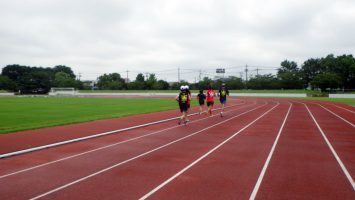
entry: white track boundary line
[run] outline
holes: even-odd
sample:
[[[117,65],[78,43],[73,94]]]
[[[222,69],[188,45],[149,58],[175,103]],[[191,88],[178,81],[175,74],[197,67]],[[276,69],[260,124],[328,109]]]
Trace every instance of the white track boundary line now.
[[[318,103],[314,103],[312,104],[317,104],[318,105],[332,114],[344,121],[349,124],[353,127],[355,127],[355,125],[342,117],[335,113],[325,107]]]
[[[306,108],[308,111],[314,122],[318,128],[318,129],[322,135],[327,144],[337,161],[345,175],[353,188],[354,191],[355,189],[355,185],[354,181],[351,176],[350,174],[343,163],[339,157],[331,144],[323,131],[313,115],[306,104],[302,103]]]
[[[101,174],[114,168],[147,155],[164,148],[173,144],[179,142],[195,135],[209,129],[229,121],[243,115],[253,111],[259,108],[263,107],[268,104],[266,102],[265,104],[257,107],[250,110],[237,115],[233,117],[215,124],[200,130],[188,135],[168,143],[141,154],[129,159],[120,162],[116,164],[96,172],[96,173],[91,174],[64,185],[61,186],[32,198],[29,200],[35,200],[43,197],[48,195],[66,188],[70,186],[86,180],[97,175]]]
[[[140,198],[138,199],[140,200],[144,200],[146,199],[166,185],[182,174],[189,169],[205,158],[219,148],[232,139],[237,135],[249,127],[261,118],[270,112],[280,104],[279,102],[278,104],[273,107],[254,120],[234,134],[212,149],[197,159],[193,162],[177,173],[168,179],[152,190]]]
[[[21,173],[29,171],[35,169],[53,164],[70,159],[98,151],[122,144],[139,139],[149,136],[153,135],[166,131],[176,128],[180,127],[182,126],[176,125],[178,126],[174,126],[164,129],[150,133],[141,136],[135,137],[130,139],[104,146],[94,149],[77,154],[76,154],[66,157],[60,159],[45,163],[33,166],[29,168],[24,169],[7,174],[3,175],[0,175],[0,179],[11,176]],[[239,110],[243,108],[247,108],[256,104],[256,102],[253,103],[239,108],[226,111],[226,113]],[[205,117],[201,119],[200,119],[190,122],[191,123],[195,123],[207,119],[212,118],[210,117]],[[212,117],[214,117],[220,116],[216,115]]]
[[[257,181],[255,186],[253,190],[249,199],[250,200],[254,200],[256,196],[262,182],[263,178],[265,174],[271,159],[278,143],[278,141],[282,132],[289,115],[290,111],[292,107],[292,105],[290,102],[290,106],[286,115],[280,128],[277,136],[275,140],[267,158],[260,174]]]
[[[335,104],[327,103],[325,103],[325,104],[334,106],[342,109],[352,113],[355,114],[355,112],[351,110],[344,108]]]
[[[118,133],[130,130],[144,127],[148,126],[162,123],[178,119],[180,117],[173,117],[175,118],[170,118],[166,119],[139,125],[120,129],[115,130],[107,132],[105,132],[93,135],[82,137],[64,141],[50,144],[36,147],[22,150],[8,153],[4,154],[0,154],[0,159],[6,158],[8,157],[15,156],[35,151],[43,150],[44,149],[51,148],[67,144],[81,141],[90,139],[104,136]],[[244,105],[242,104],[234,104],[236,105],[228,106],[228,108],[237,106],[238,105]],[[189,116],[198,115],[198,112],[188,115]],[[219,110],[222,108],[217,108],[213,110]]]

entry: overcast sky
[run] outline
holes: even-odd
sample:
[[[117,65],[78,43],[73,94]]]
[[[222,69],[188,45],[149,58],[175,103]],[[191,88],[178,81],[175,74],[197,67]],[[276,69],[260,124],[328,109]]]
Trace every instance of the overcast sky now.
[[[125,77],[125,71],[129,70],[129,77],[133,80],[138,72],[155,72],[159,78],[171,81],[177,80],[177,68],[181,67],[181,78],[192,81],[199,76],[199,69],[203,70],[202,75],[214,76],[215,68],[226,68],[227,75],[239,76],[245,65],[249,65],[251,70],[257,66],[262,70],[258,73],[269,73],[275,71],[266,69],[278,67],[284,59],[296,61],[300,65],[308,58],[323,57],[331,53],[338,55],[355,53],[355,0],[211,0],[16,0],[0,0],[0,67],[10,64],[50,67],[60,64],[70,66],[76,74],[81,73],[82,79],[94,79],[104,73],[119,72]]]

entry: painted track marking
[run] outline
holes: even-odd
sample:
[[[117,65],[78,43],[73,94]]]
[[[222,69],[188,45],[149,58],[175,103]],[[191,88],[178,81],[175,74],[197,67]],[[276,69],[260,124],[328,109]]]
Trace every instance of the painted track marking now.
[[[331,144],[325,134],[316,120],[312,113],[309,109],[307,105],[305,103],[301,103],[305,106],[317,127],[327,144],[337,161],[345,175],[353,188],[354,191],[355,189],[355,184],[353,179],[343,163],[339,157]]]
[[[205,158],[219,148],[232,139],[237,135],[246,129],[257,121],[264,116],[270,112],[280,104],[279,102],[278,104],[273,107],[254,120],[234,134],[212,149],[197,159],[193,162],[177,173],[168,179],[152,190],[147,193],[138,200],[142,200],[146,199],[156,192],[179,176],[186,171],[192,167]]]
[[[263,167],[258,179],[250,197],[249,200],[254,200],[256,196],[262,182],[264,176],[268,167],[270,161],[278,143],[278,141],[283,130],[285,124],[289,115],[290,111],[292,107],[292,105],[290,102],[290,106],[286,114],[282,124],[280,128],[276,138],[271,149]]]
[[[355,112],[351,110],[344,108],[335,104],[326,103],[327,105],[331,105],[339,108],[345,110],[354,114],[355,114]]]
[[[134,126],[120,129],[106,132],[88,136],[73,139],[50,144],[36,147],[8,153],[4,154],[0,154],[0,159],[23,154],[27,153],[55,147],[67,144],[81,141],[91,139],[108,135],[115,134],[126,131],[144,127],[148,126],[162,123],[178,119],[180,117],[175,117],[167,119],[166,119],[139,125]],[[198,112],[188,115],[189,116],[198,115]],[[241,104],[236,104],[229,107],[227,108],[236,106]],[[213,109],[215,110],[219,110],[222,108],[216,108],[218,109]]]
[[[248,113],[253,111],[266,105],[266,102],[263,106],[259,106],[250,110],[237,115],[228,119],[215,124],[200,130],[188,135],[168,143],[159,147],[155,148],[151,150],[124,161],[122,161],[116,164],[96,172],[96,173],[91,174],[64,185],[61,186],[47,192],[39,195],[35,197],[31,198],[31,200],[35,200],[61,190],[78,183],[86,180],[97,175],[101,174],[114,168],[147,155],[164,148],[173,144],[181,141],[185,139],[193,136],[204,131],[212,128],[219,125],[231,120]]]
[[[157,131],[133,138],[119,142],[105,146],[94,149],[77,154],[66,157],[56,160],[38,165],[28,168],[0,176],[0,179],[28,171],[53,164],[70,159],[101,150],[108,148],[125,143],[139,139],[152,135],[153,135],[169,130],[179,127],[180,127],[178,124],[177,126],[173,126],[168,128]],[[249,105],[245,105],[244,107],[239,107],[239,108],[226,111],[226,113],[227,113],[251,106],[255,105],[257,103],[255,102]],[[209,119],[211,117],[206,117],[201,119],[199,119],[191,122],[189,123],[194,123],[205,120],[205,119]],[[218,117],[218,115],[216,115],[212,117]]]
[[[316,103],[312,103],[315,104],[316,104],[320,106],[324,109],[326,110],[337,117],[341,119],[352,126],[353,127],[355,127],[355,125],[342,117],[338,115],[330,110],[326,108],[320,104]]]

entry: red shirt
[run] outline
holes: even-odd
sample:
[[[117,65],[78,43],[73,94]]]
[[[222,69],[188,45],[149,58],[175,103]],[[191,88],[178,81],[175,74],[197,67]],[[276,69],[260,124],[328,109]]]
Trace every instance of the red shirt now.
[[[213,102],[214,100],[214,98],[215,94],[213,90],[208,90],[207,93],[207,102]]]

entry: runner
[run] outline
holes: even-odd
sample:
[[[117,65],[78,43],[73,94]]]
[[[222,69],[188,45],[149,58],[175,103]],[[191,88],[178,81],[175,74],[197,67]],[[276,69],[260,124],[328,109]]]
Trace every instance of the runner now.
[[[211,85],[210,85],[206,88],[208,89],[207,94],[207,99],[208,113],[211,117],[212,115],[212,110],[214,103],[214,98],[215,94],[214,90],[213,90]]]
[[[187,85],[185,85],[186,91],[189,97],[188,100],[187,105],[188,103],[188,111],[190,108],[190,103],[192,98],[191,95],[191,91],[189,90],[189,86]],[[190,120],[188,118],[188,112],[187,110],[186,117],[186,121],[189,122]]]
[[[203,90],[200,90],[198,96],[197,94],[197,98],[199,102],[199,107],[200,105],[199,109],[199,113],[201,116],[203,109],[203,107],[205,103],[206,96],[203,92]]]
[[[187,120],[186,116],[187,117],[188,106],[189,94],[188,96],[187,91],[185,87],[186,86],[181,86],[180,88],[180,92],[175,98],[179,103],[180,112],[182,113],[181,117],[179,119],[178,123],[179,125],[183,122],[186,126]]]
[[[227,90],[224,83],[222,83],[221,87],[218,93],[219,98],[221,105],[222,103],[221,113],[220,111],[220,116],[223,117],[223,113],[225,105],[227,101],[227,94],[229,97],[229,93],[228,88]]]

